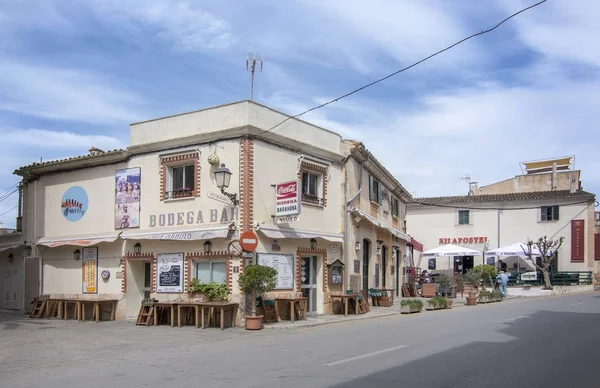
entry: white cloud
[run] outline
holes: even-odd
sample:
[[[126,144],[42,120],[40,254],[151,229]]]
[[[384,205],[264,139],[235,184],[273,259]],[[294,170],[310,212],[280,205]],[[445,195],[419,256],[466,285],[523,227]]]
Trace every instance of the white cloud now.
[[[42,160],[47,161],[60,159],[87,154],[89,147],[94,146],[104,150],[108,150],[126,147],[124,141],[110,136],[102,135],[84,135],[66,131],[55,131],[40,129],[13,129],[1,128],[2,138],[0,145],[0,164],[2,168],[0,172],[0,193],[10,186],[16,185],[21,178],[11,173],[17,168]],[[16,210],[10,210],[17,204],[17,196],[14,195],[0,203],[0,213],[9,212],[0,217],[8,226],[13,227],[16,214]]]
[[[80,69],[70,69],[39,65],[35,65],[0,59],[0,73],[11,75],[7,77],[0,77],[0,110],[18,113],[24,115],[41,117],[51,119],[78,121],[90,123],[110,123],[126,121],[131,122],[143,117],[139,112],[139,108],[142,104],[142,99],[134,93],[125,90],[112,84],[110,77]]]
[[[158,0],[149,2],[140,0],[129,1],[125,2],[118,0],[106,0],[102,1],[90,1],[89,5],[104,21],[109,23],[118,30],[124,28],[128,33],[140,28],[151,30],[150,34],[173,45],[177,49],[188,51],[197,51],[213,49],[224,49],[235,43],[237,39],[227,21],[201,8],[196,2],[188,1],[181,1],[177,2]],[[148,33],[144,33],[142,37],[147,37]]]

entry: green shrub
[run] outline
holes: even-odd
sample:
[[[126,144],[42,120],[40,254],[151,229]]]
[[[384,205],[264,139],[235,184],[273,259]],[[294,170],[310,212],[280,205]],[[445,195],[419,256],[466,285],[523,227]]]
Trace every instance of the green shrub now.
[[[187,291],[189,294],[200,293],[204,295],[208,301],[227,301],[228,299],[229,291],[227,285],[224,283],[217,283],[213,281],[206,283],[201,283],[198,279],[194,278],[188,287]]]
[[[423,306],[423,301],[419,299],[403,299],[401,302],[401,307],[410,307],[414,309],[422,310]]]
[[[446,307],[447,301],[446,297],[436,296],[429,300],[430,305],[434,306],[435,307]]]
[[[251,308],[252,317],[256,315],[256,303],[254,303],[258,295],[271,291],[275,288],[277,279],[277,271],[273,268],[256,264],[248,266],[240,276],[238,282],[240,290],[249,298],[250,302],[245,305]]]

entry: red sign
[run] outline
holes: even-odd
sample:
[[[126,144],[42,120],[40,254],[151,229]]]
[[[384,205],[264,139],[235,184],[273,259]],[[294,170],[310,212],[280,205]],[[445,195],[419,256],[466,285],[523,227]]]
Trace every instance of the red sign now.
[[[585,220],[571,220],[571,262],[583,262],[585,259],[585,232],[584,234]]]
[[[282,216],[287,216],[300,214],[300,186],[299,181],[295,180],[282,183],[276,185],[276,211],[275,216],[279,217]]]
[[[257,248],[258,244],[258,238],[257,236],[254,232],[250,231],[246,231],[241,234],[240,239],[240,244],[241,246],[245,251],[252,252]]]
[[[456,238],[439,238],[439,244],[441,245],[452,244],[482,244],[488,241],[488,237],[460,237]]]
[[[594,236],[595,258],[595,260],[600,260],[600,233],[596,233]]]

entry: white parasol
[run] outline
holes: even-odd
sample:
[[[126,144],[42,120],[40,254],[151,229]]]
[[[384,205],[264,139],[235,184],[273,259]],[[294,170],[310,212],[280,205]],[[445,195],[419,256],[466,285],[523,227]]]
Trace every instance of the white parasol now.
[[[427,257],[450,256],[462,256],[481,255],[482,252],[473,249],[451,244],[447,244],[433,249],[422,252],[421,256]]]

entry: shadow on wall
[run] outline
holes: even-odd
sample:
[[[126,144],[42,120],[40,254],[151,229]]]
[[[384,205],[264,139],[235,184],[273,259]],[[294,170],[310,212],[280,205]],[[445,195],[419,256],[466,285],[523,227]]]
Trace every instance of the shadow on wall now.
[[[497,387],[507,388],[517,381],[521,382],[523,387],[600,387],[600,378],[597,374],[598,360],[598,347],[600,336],[599,314],[541,311],[530,315],[530,319],[517,319],[499,332],[515,338],[506,342],[475,342],[376,373],[331,386],[332,388],[385,387],[459,387],[464,388]],[[545,337],[535,333],[544,325],[550,325],[549,330],[556,334]],[[377,362],[368,360],[362,362]],[[410,348],[404,350],[409,352]]]

